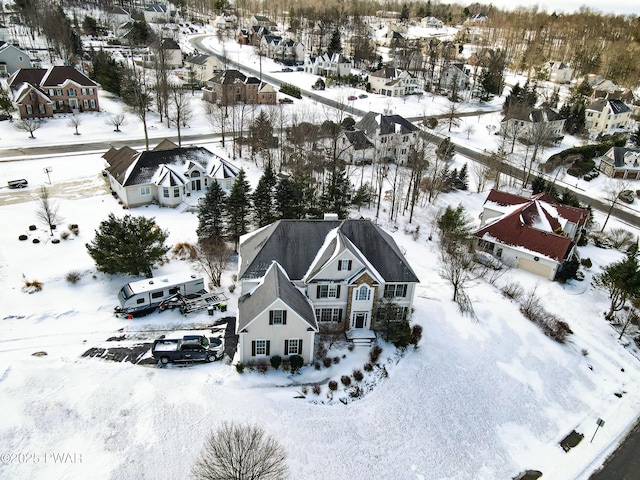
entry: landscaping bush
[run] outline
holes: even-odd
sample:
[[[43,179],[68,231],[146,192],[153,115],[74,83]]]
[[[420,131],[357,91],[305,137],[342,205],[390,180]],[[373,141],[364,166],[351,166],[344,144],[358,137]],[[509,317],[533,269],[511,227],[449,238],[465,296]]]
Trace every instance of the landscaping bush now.
[[[528,295],[520,307],[520,310],[526,318],[537,324],[546,335],[552,338],[560,343],[564,343],[567,337],[573,333],[568,324],[555,315],[549,312],[544,308],[540,299],[535,293],[535,288]]]
[[[587,269],[591,268],[592,266],[592,260],[591,262],[590,258],[583,258],[585,259],[581,259],[581,265]]]
[[[302,97],[299,87],[286,83],[282,83],[280,88],[280,92],[284,94],[286,94],[296,98],[301,99]]]
[[[32,241],[32,243],[36,244],[40,243],[40,240],[38,238],[34,238]]]
[[[321,388],[319,384],[314,384],[312,387],[312,391],[315,395],[319,395],[321,392]]]
[[[37,229],[36,225],[31,225],[28,227],[30,231],[35,231]]]
[[[328,382],[328,386],[331,391],[333,391],[337,390],[338,386],[338,384],[336,381],[332,380]]]
[[[60,238],[64,240],[68,239],[70,235],[70,232],[66,231],[62,231],[60,235]]]
[[[332,359],[329,357],[324,357],[322,361],[324,366],[327,368],[331,367],[332,363]]]
[[[314,362],[314,366],[315,370],[320,370],[322,366],[319,362]]]
[[[28,239],[28,236],[24,234],[23,234],[19,236],[19,240],[22,241],[24,241]]]
[[[256,365],[256,369],[259,373],[266,374],[267,370],[268,372],[269,364],[264,360],[260,360]]]
[[[272,367],[274,370],[278,370],[280,366],[282,363],[282,357],[278,355],[275,355],[270,358],[270,363]]]
[[[186,260],[194,260],[197,256],[197,252],[195,246],[187,242],[179,242],[172,248],[172,253],[175,258]]]
[[[321,341],[321,342],[318,343],[316,350],[316,354],[317,358],[322,359],[326,358],[327,350],[325,343]]]
[[[426,127],[430,129],[435,129],[435,128],[438,124],[438,120],[434,117],[430,117],[426,119],[423,122]]]
[[[293,355],[289,357],[290,370],[291,368],[291,373],[295,373],[299,371],[302,366],[304,365],[304,361],[302,357],[299,355]]]
[[[39,281],[35,280],[31,281],[25,280],[23,286],[22,291],[29,294],[41,291],[43,286],[43,283]]]
[[[350,376],[344,375],[342,376],[341,377],[341,383],[346,387],[347,387],[351,384],[351,380]]]
[[[54,244],[58,244],[60,243],[60,239],[55,238],[51,240],[51,243]]]
[[[522,297],[524,293],[524,288],[517,282],[513,281],[504,285],[501,290],[505,296],[514,300],[518,300]]]
[[[352,398],[358,398],[362,397],[363,394],[361,389],[358,385],[354,385],[353,387],[349,389],[349,396]]]
[[[410,342],[416,349],[422,337],[422,333],[423,329],[421,325],[414,325],[411,329],[411,337]]]
[[[337,356],[333,358],[333,363],[337,365],[338,364],[340,363],[340,357]]]
[[[245,365],[241,362],[240,362],[235,365],[235,366],[237,373],[242,374],[244,371]]]
[[[612,246],[617,249],[620,249],[628,247],[635,243],[635,239],[634,235],[630,232],[622,228],[614,228],[608,231],[607,236]]]
[[[354,369],[352,373],[354,380],[358,381],[358,382],[363,380],[364,376],[361,370],[357,369]]]
[[[367,372],[371,372],[373,369],[373,365],[370,363],[366,363],[363,367],[363,369]]]
[[[72,271],[68,272],[65,277],[68,282],[72,284],[76,284],[81,278],[83,274],[79,271],[75,270]]]
[[[591,232],[590,237],[593,241],[594,245],[599,248],[608,249],[612,248],[613,246],[611,241],[605,233],[599,232]]]
[[[376,345],[370,350],[369,354],[369,358],[371,363],[376,363],[379,357],[383,350],[382,348],[377,345]]]

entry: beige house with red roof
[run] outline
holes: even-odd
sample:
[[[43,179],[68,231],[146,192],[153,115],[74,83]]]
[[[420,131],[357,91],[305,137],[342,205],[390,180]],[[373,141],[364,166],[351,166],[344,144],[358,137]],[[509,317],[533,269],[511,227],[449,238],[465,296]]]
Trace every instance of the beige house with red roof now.
[[[98,84],[71,66],[55,66],[47,69],[35,68],[22,68],[9,77],[7,82],[14,95],[14,99],[22,119],[31,118],[46,118],[58,113],[73,113],[85,111],[99,111]]]
[[[589,216],[588,210],[560,204],[547,194],[541,193],[528,198],[492,189],[485,202],[481,218],[481,226],[474,233],[476,249],[490,253],[501,260],[506,264],[553,280],[565,261],[571,260],[576,251],[576,245]]]

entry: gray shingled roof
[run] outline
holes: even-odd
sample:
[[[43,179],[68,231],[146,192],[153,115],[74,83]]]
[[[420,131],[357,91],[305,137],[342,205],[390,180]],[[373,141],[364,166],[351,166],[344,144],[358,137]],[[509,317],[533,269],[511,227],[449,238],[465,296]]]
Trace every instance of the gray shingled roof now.
[[[626,166],[625,161],[625,156],[627,152],[631,152],[636,155],[640,155],[640,149],[627,148],[621,147],[612,147],[613,153],[614,158],[613,159],[614,166],[618,168],[624,167]]]
[[[281,220],[251,235],[243,241],[240,248],[241,261],[239,279],[255,279],[262,278],[273,261],[277,261],[293,280],[301,280],[307,272],[322,247],[329,232],[336,228],[355,246],[383,278],[385,282],[420,282],[393,240],[388,234],[368,220]]]
[[[607,104],[608,104],[613,114],[617,114],[629,112],[630,110],[622,101],[613,99],[599,99],[589,105],[587,109],[601,112]]]
[[[344,134],[347,139],[353,147],[353,149],[357,151],[365,149],[374,148],[373,143],[368,139],[363,131],[359,130],[355,130],[353,131],[345,131]]]
[[[252,320],[272,304],[276,299],[280,299],[307,323],[314,330],[318,330],[317,322],[312,307],[300,290],[295,287],[279,265],[274,261],[270,265],[264,277],[263,282],[252,291],[239,299],[237,332],[247,327]],[[288,321],[293,320],[288,316]]]
[[[400,115],[384,115],[373,112],[368,112],[360,121],[355,124],[355,128],[363,131],[370,136],[376,134],[376,129],[380,128],[380,135],[395,133],[405,134],[414,132],[418,130],[417,127]]]

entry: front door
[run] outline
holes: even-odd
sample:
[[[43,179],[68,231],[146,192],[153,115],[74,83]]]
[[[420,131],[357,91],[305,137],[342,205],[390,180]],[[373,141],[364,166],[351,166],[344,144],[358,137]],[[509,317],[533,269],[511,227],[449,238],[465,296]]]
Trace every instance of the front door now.
[[[366,313],[355,313],[355,328],[364,328],[366,319]]]
[[[192,190],[195,191],[200,191],[201,189],[201,180],[199,179],[195,180],[192,180]]]

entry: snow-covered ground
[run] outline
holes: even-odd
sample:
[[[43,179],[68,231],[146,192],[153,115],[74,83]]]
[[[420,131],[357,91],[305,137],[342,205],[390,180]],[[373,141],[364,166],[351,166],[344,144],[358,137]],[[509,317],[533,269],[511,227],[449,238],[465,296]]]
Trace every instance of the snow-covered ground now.
[[[411,321],[425,327],[420,347],[400,357],[386,344],[381,358],[389,377],[366,375],[368,394],[344,405],[339,399],[348,397],[342,386],[330,401],[326,383],[365,365],[368,351],[337,345],[329,354],[341,358],[340,363],[318,371],[307,366],[295,377],[279,372],[239,374],[223,361],[186,368],[159,368],[81,357],[88,348],[108,345],[107,338],[121,334],[205,325],[216,319],[204,313],[183,318],[178,312],[164,312],[133,320],[113,317],[117,289],[132,278],[98,274],[84,247],[108,213],[125,214],[105,188],[100,153],[44,156],[36,160],[0,162],[0,185],[13,178],[28,178],[31,187],[18,193],[0,189],[0,214],[4,227],[0,232],[0,445],[10,464],[0,465],[0,477],[14,479],[53,478],[186,478],[207,434],[225,419],[259,424],[285,446],[292,477],[308,479],[507,479],[526,469],[538,469],[551,479],[586,479],[612,449],[640,413],[640,365],[637,358],[617,341],[617,334],[602,317],[609,299],[589,282],[600,267],[622,257],[619,252],[586,246],[579,253],[593,261],[584,281],[562,286],[521,271],[509,270],[492,285],[481,281],[469,291],[479,320],[462,317],[450,299],[453,291],[440,275],[435,241],[428,240],[436,213],[445,206],[463,203],[471,218],[477,218],[487,193],[457,192],[440,196],[435,204],[418,209],[410,226],[404,217],[388,223],[388,203],[384,201],[379,223],[393,235],[421,280]],[[121,134],[104,124],[109,115],[122,109],[117,100],[101,97],[102,113],[84,115],[78,138],[62,117],[46,121],[32,141],[6,121],[0,124],[0,146],[15,148],[143,138],[140,122],[130,114]],[[574,332],[565,346],[553,342],[520,314],[517,304],[503,297],[498,287],[514,280],[528,290],[535,287],[546,308],[566,320]],[[51,182],[65,194],[54,197],[65,225],[79,224],[79,234],[54,245],[36,218],[37,203],[25,197],[48,183],[45,166],[52,166]],[[195,240],[196,215],[150,206],[125,212],[155,217],[159,226],[170,231],[169,244]],[[478,126],[467,141],[464,126],[453,129],[451,136],[480,150],[494,150],[496,137],[485,127],[500,120],[495,115],[464,119]],[[447,105],[445,100],[425,95],[393,103],[394,112],[405,116],[422,115],[426,105]],[[586,439],[566,454],[557,443],[575,428]],[[195,269],[189,262],[170,258],[155,275]],[[182,134],[208,133],[212,130],[200,112]],[[52,465],[52,453],[80,453],[81,463]],[[176,131],[151,120],[153,138],[174,137]],[[261,172],[255,164],[240,160],[254,187]],[[21,291],[25,279],[44,282],[41,292],[30,294]],[[287,106],[307,111],[318,108],[317,118],[326,110],[307,100]],[[72,269],[84,274],[76,285],[64,280]],[[299,398],[306,383],[322,385],[318,396],[307,387],[306,398]],[[230,295],[229,314],[236,312],[238,289]],[[232,285],[233,264],[222,279],[225,289]],[[43,240],[38,244],[17,240],[22,233]],[[606,421],[591,444],[597,417]],[[376,211],[364,209],[353,214],[373,218]],[[418,239],[404,232],[420,224]],[[219,144],[205,141],[198,144],[218,151]],[[578,187],[596,189],[599,179]],[[302,73],[292,72],[286,78],[304,78]],[[458,156],[453,163],[459,167],[466,161]],[[203,112],[197,98],[193,110]],[[44,350],[46,356],[31,355]],[[611,219],[610,228],[620,225]]]

